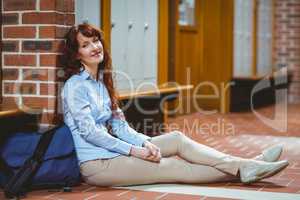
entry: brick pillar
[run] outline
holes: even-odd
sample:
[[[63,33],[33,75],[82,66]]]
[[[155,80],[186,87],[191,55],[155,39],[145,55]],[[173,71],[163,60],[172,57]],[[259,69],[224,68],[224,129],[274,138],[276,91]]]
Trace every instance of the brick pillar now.
[[[60,88],[62,84],[63,76],[62,66],[58,62],[61,51],[61,46],[64,42],[63,37],[70,26],[74,24],[75,17],[74,14],[74,0],[2,0],[2,20],[3,25],[2,30],[3,52],[2,69],[3,77],[2,86],[3,90],[2,93],[3,99],[2,106],[8,109],[17,107],[22,108],[26,107],[33,108],[42,108],[44,112],[42,120],[42,125],[51,124],[55,124],[58,108],[57,98],[60,93]]]
[[[275,58],[275,62],[277,66],[287,66],[289,70],[293,75],[291,84],[289,90],[289,101],[292,103],[300,103],[300,0],[275,0],[275,50],[274,54]]]

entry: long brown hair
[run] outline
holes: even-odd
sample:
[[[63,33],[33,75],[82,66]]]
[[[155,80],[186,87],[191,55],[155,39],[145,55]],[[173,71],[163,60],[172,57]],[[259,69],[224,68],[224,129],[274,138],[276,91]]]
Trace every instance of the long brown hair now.
[[[103,73],[103,81],[108,91],[111,101],[111,106],[112,110],[116,110],[118,106],[118,102],[114,86],[112,75],[112,63],[110,54],[103,38],[103,32],[99,29],[87,23],[85,23],[72,27],[65,36],[66,42],[65,46],[63,60],[64,58],[65,71],[67,74],[67,79],[74,74],[78,74],[82,65],[80,61],[77,57],[79,45],[77,38],[78,32],[87,37],[97,37],[101,42],[103,46],[104,54],[104,58],[102,62],[98,64],[97,81],[99,78],[99,72],[102,71]]]

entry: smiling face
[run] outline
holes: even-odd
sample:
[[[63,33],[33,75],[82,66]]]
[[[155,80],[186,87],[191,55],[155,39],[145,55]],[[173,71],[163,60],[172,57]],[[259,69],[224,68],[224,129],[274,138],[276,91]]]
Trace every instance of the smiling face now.
[[[77,35],[77,40],[79,45],[77,58],[84,64],[90,67],[97,67],[99,63],[100,63],[103,61],[104,57],[103,45],[97,36],[89,37],[84,36],[84,35],[79,32]]]
[[[110,54],[103,38],[103,32],[98,28],[86,23],[71,27],[65,37],[66,41],[65,45],[63,58],[66,65],[67,76],[70,77],[81,72],[82,67],[90,73],[94,78],[98,80],[98,76],[103,69],[103,75],[102,80],[108,91],[111,101],[111,109],[115,111],[118,107],[118,100],[116,95],[115,90],[114,84],[112,76],[112,63]]]

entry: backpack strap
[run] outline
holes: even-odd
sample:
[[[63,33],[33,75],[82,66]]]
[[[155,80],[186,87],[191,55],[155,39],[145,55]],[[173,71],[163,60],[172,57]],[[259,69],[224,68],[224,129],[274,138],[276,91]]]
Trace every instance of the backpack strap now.
[[[32,159],[39,162],[42,162],[44,156],[47,150],[49,145],[51,142],[54,135],[54,134],[59,127],[60,129],[60,126],[57,126],[43,133],[36,148],[32,157],[30,158]]]
[[[5,195],[7,198],[11,198],[21,196],[19,195],[24,195],[26,191],[26,188],[30,186],[30,183],[33,177],[40,167],[43,160],[43,157],[47,150],[49,145],[50,144],[55,132],[61,126],[57,126],[48,130],[43,133],[33,154],[30,158],[26,160],[23,166],[10,178],[8,182],[4,188]]]
[[[0,154],[0,171],[2,172],[9,177],[13,174],[13,170],[9,167],[5,160],[1,157],[1,156]]]

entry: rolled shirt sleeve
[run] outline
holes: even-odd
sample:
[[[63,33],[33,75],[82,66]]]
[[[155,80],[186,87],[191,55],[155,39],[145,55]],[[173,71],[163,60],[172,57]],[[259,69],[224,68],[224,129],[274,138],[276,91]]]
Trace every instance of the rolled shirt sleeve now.
[[[112,116],[109,120],[108,123],[111,125],[112,129],[112,133],[122,140],[136,146],[142,146],[145,141],[151,139],[150,137],[136,131],[132,128],[130,127],[125,118],[123,111],[119,108],[115,111],[114,110]]]
[[[88,98],[87,91],[88,90],[83,87],[83,83],[81,86],[75,86],[69,84],[69,85],[65,86],[63,93],[63,100],[65,105],[67,105],[73,118],[76,125],[77,125],[80,136],[88,142],[101,147],[109,150],[115,152],[125,155],[129,155],[132,145],[132,144],[126,142],[109,134],[107,128],[102,124],[96,123],[92,115],[90,103]]]

